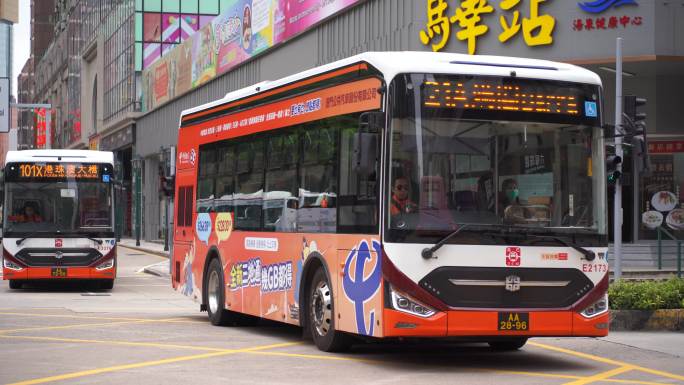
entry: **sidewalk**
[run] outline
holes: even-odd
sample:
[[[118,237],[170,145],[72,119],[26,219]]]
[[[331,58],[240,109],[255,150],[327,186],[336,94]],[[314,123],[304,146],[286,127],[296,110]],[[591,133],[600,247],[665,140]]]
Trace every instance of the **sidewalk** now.
[[[170,253],[167,251],[163,251],[164,247],[163,243],[154,242],[150,242],[141,240],[139,246],[136,246],[136,240],[129,238],[122,238],[118,244],[121,246],[136,250],[168,258]]]
[[[141,240],[140,242],[140,246],[136,246],[136,239],[122,239],[118,244],[123,247],[151,254],[157,255],[162,257],[169,258],[169,252],[163,251],[164,247],[163,243],[155,242],[148,242]],[[170,265],[168,259],[155,264],[146,266],[142,269],[145,273],[163,277],[170,277]]]

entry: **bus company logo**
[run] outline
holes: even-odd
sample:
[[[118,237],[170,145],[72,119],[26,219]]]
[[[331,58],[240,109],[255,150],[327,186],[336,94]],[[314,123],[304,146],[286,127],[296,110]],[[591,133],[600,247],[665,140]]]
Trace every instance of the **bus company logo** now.
[[[620,7],[626,5],[639,5],[635,0],[596,0],[594,1],[587,1],[578,3],[578,6],[585,12],[597,14],[602,13],[611,8],[615,8]]]
[[[59,238],[56,238],[54,242],[56,248],[60,248],[63,247],[63,240]]]
[[[189,164],[193,166],[195,165],[196,159],[196,153],[195,149],[191,149],[190,151],[179,152],[178,157],[178,162],[180,165],[184,165]]]
[[[371,240],[375,258],[372,254],[367,241],[363,240],[355,249],[350,251],[346,259],[344,268],[343,287],[345,296],[354,304],[357,329],[358,333],[362,335],[373,335],[375,320],[375,309],[370,310],[369,315],[370,319],[367,325],[364,304],[374,296],[379,289],[381,281],[381,265],[379,257],[382,253],[379,241]],[[354,277],[352,277],[351,270],[351,263],[354,263]],[[366,267],[373,266],[373,259],[375,259],[372,271],[368,272]]]
[[[541,257],[542,260],[549,261],[567,261],[568,259],[568,254],[566,253],[543,253]]]
[[[520,266],[521,262],[521,252],[520,247],[507,247],[506,250],[506,265],[509,266]]]
[[[505,277],[505,288],[507,291],[514,292],[519,291],[521,286],[521,281],[520,277],[513,275]]]

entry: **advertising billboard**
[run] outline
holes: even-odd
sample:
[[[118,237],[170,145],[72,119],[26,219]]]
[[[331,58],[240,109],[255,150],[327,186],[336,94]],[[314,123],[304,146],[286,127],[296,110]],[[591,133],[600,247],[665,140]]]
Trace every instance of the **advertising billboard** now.
[[[233,4],[187,39],[143,71],[143,111],[149,111],[192,89],[200,86],[270,48],[285,42],[324,20],[363,1],[364,0],[305,0],[294,2],[283,0],[235,0]]]

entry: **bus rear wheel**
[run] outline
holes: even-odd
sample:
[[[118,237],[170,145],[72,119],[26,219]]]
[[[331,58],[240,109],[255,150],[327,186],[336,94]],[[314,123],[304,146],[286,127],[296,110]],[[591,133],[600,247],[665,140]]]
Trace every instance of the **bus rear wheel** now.
[[[308,302],[308,316],[310,328],[314,342],[320,350],[328,352],[337,352],[347,350],[351,345],[351,337],[346,334],[335,329],[335,324],[333,296],[332,290],[325,273],[323,269],[318,269],[314,275],[309,289]]]
[[[17,280],[9,280],[9,288],[14,290],[19,289],[20,289],[23,287],[23,283],[21,281]]]
[[[234,322],[232,312],[224,309],[225,299],[225,288],[223,275],[223,271],[220,260],[218,258],[214,258],[210,263],[207,274],[206,301],[208,315],[211,323],[216,326],[224,326]]]
[[[493,341],[487,342],[493,350],[500,351],[512,351],[517,350],[523,347],[527,343],[527,338],[517,338],[519,339],[505,340]]]

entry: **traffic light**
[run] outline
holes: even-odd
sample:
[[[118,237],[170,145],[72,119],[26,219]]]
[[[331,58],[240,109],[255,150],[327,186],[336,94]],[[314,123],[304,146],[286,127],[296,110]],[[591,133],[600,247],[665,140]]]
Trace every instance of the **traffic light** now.
[[[175,191],[175,177],[173,176],[162,176],[161,175],[160,180],[161,189],[166,196],[173,196]]]
[[[630,132],[637,135],[644,131],[645,131],[645,120],[647,116],[645,112],[639,112],[639,107],[645,106],[647,102],[647,99],[637,97],[633,95],[627,95],[623,97],[623,108],[624,116],[628,118],[628,128],[631,128]]]
[[[622,173],[617,169],[618,165],[622,163],[622,157],[615,155],[609,155],[606,160],[607,166],[607,178],[609,183],[612,184],[616,183],[618,179],[620,179]]]

